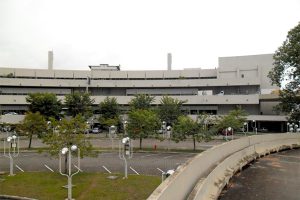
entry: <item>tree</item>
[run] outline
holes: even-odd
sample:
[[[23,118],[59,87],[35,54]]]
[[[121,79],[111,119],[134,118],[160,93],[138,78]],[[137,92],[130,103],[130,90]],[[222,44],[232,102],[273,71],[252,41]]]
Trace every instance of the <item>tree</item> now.
[[[43,142],[49,146],[49,153],[53,156],[58,155],[61,149],[65,147],[69,147],[75,144],[80,149],[80,153],[81,157],[87,156],[89,155],[93,155],[92,150],[92,146],[89,141],[85,139],[84,133],[87,127],[86,122],[83,116],[79,114],[69,119],[63,118],[65,119],[59,120],[51,119],[51,125],[48,129],[47,135],[43,138]],[[65,172],[67,172],[67,167],[66,169],[67,163],[67,153],[65,156]]]
[[[53,117],[57,119],[60,118],[60,113],[62,109],[62,105],[61,100],[58,100],[55,94],[51,93],[30,93],[26,98],[26,102],[29,103],[29,111],[33,113],[38,112],[42,115],[45,116],[46,119],[50,119],[48,118]]]
[[[29,142],[28,146],[29,150],[31,148],[32,140],[33,135],[37,135],[41,139],[44,135],[46,131],[47,127],[47,123],[44,117],[39,112],[33,113],[29,112],[27,113],[26,113],[25,117],[21,123],[17,126],[17,130],[24,134],[29,138]]]
[[[300,76],[300,21],[298,25],[289,31],[286,39],[280,47],[276,51],[273,57],[274,61],[274,68],[270,71],[268,76],[271,80],[273,85],[274,84],[284,89],[280,91],[279,98],[280,96],[280,104],[275,108],[291,116],[289,116],[291,122],[298,122],[300,119]]]
[[[164,96],[160,101],[161,104],[158,109],[158,112],[161,120],[166,122],[169,124],[173,125],[176,121],[178,117],[182,115],[181,109],[184,102],[185,103],[188,101],[182,101],[177,99],[171,98],[173,97]]]
[[[146,94],[139,94],[137,95],[132,99],[131,100],[129,103],[130,108],[131,110],[142,109],[150,109],[151,107],[151,103],[153,103],[154,99],[155,98]]]
[[[90,98],[90,94],[85,92],[84,93],[80,92],[75,92],[71,94],[67,94],[65,97],[65,105],[67,106],[69,114],[74,117],[79,114],[81,114],[86,118],[90,117],[92,114],[92,104],[94,103],[94,99],[92,99]]]
[[[245,111],[240,108],[242,107],[238,106],[237,108],[229,112],[228,115],[222,116],[216,119],[216,123],[215,128],[218,130],[222,130],[227,128],[230,127],[236,130],[240,129],[246,121],[246,117],[245,116],[247,115]]]
[[[99,105],[100,113],[101,115],[99,119],[100,123],[104,125],[107,128],[113,125],[117,126],[120,122],[119,116],[120,114],[120,107],[115,97],[109,98],[110,97],[106,97]]]
[[[199,123],[198,119],[195,121],[188,116],[182,116],[184,115],[180,116],[179,115],[177,122],[174,124],[172,138],[175,142],[177,142],[185,140],[189,137],[191,137],[193,141],[193,150],[196,150],[196,141],[200,142],[201,141],[205,140],[206,141],[210,139],[210,133],[204,123]]]
[[[157,134],[157,131],[160,127],[160,121],[155,111],[150,110],[136,109],[138,110],[133,110],[129,112],[128,117],[128,123],[126,127],[127,133],[130,135],[128,136],[134,139],[139,138],[140,142],[140,150],[142,147],[142,139],[148,137],[153,134]]]

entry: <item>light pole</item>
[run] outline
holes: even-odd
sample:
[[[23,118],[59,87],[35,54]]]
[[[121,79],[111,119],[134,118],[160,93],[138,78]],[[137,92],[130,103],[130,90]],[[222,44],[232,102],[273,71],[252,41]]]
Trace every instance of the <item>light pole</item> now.
[[[228,127],[228,131],[231,132],[231,140],[233,140],[234,130],[232,127]]]
[[[10,172],[9,176],[14,176],[13,169],[13,165],[14,161],[13,158],[18,156],[19,154],[19,137],[15,136],[17,135],[11,135],[13,136],[8,136],[6,140],[4,140],[4,156],[10,159]],[[6,143],[8,143],[8,152],[6,152]]]
[[[170,148],[170,141],[171,135],[172,131],[171,133],[172,127],[171,126],[167,126],[166,131],[167,129],[167,134],[166,135],[168,136],[166,136],[168,139],[168,151]]]
[[[298,129],[299,126],[298,125],[294,123],[290,123],[289,126],[289,132],[296,132],[300,129]]]
[[[227,142],[228,140],[228,132],[231,132],[232,130],[232,141],[233,139],[233,129],[230,127],[229,127],[225,129],[225,138]]]
[[[162,126],[163,138],[166,138],[166,123],[164,120],[162,123]]]
[[[75,145],[70,146],[72,147],[66,147],[62,148],[60,152],[59,153],[59,171],[61,175],[66,176],[67,176],[68,180],[68,196],[67,200],[72,200],[72,177],[76,174],[80,172],[80,149]],[[62,168],[61,155],[69,156],[68,157],[68,173],[64,173],[62,172]],[[77,160],[78,158],[77,165],[79,165],[75,168],[77,168],[77,171],[72,174],[72,152],[74,152],[77,151]]]
[[[254,120],[252,120],[253,124],[252,122],[253,134],[255,130],[256,134],[257,134],[256,121]]]
[[[119,144],[119,158],[124,161],[125,170],[124,168],[125,174],[124,172],[125,176],[124,179],[126,179],[128,178],[128,174],[127,159],[131,159],[133,155],[133,146],[130,138],[128,137],[126,137],[122,139]]]
[[[294,125],[295,129],[295,132],[298,132],[299,129],[297,128],[300,127],[296,124]]]
[[[246,137],[246,133],[248,132],[248,124],[249,123],[245,122],[243,124],[243,129],[242,129],[244,134],[245,134]],[[245,129],[246,126],[246,131]]]
[[[127,136],[127,130],[126,132],[127,124],[129,122],[125,121],[123,122],[124,136]]]
[[[114,147],[113,142],[115,141],[113,141],[116,136],[116,126],[113,125],[109,127],[109,136],[111,139],[112,145],[112,149],[114,149]]]

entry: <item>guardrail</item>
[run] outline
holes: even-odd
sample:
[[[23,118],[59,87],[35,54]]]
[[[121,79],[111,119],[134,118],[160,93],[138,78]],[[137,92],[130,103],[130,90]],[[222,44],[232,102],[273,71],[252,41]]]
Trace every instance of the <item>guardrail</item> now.
[[[229,179],[239,170],[245,165],[251,161],[261,156],[284,149],[300,146],[300,134],[277,134],[259,135],[247,137],[231,141],[214,147],[198,155],[186,163],[160,185],[150,196],[147,200],[163,200],[168,199],[177,200],[188,199],[190,200],[195,199],[200,200],[217,199],[224,186],[228,183]]]

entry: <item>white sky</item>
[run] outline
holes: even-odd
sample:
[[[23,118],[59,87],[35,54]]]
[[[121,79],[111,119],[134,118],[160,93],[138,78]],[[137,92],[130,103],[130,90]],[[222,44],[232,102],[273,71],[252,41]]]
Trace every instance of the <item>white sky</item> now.
[[[297,25],[300,20],[300,0],[182,0],[0,0],[0,67],[47,68],[47,60],[48,50],[54,50],[54,69],[76,69],[87,70],[89,65],[97,65],[101,63],[116,65],[120,64],[122,70],[154,70],[167,69],[167,53],[172,53],[173,59],[173,69],[179,69],[196,67],[207,68],[214,68],[218,66],[218,57],[272,53],[281,45],[290,29]]]

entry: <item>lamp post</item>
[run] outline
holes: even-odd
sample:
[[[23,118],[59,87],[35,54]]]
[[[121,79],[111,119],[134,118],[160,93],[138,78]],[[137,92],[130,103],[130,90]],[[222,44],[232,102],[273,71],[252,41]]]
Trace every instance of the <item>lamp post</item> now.
[[[164,120],[162,123],[162,128],[163,138],[166,138],[166,130],[167,126],[166,128],[166,123]]]
[[[232,141],[233,139],[233,129],[230,127],[229,127],[225,129],[225,140],[228,141],[228,132],[231,132],[232,130]]]
[[[166,136],[168,139],[168,151],[170,147],[170,141],[171,135],[172,131],[171,133],[172,127],[171,126],[167,126],[166,131],[167,129],[167,133]]]
[[[9,176],[14,176],[13,169],[13,165],[14,161],[13,158],[18,156],[19,154],[19,137],[15,136],[17,135],[11,135],[13,136],[8,136],[6,140],[4,140],[4,156],[10,159],[10,172]],[[6,143],[8,143],[8,152],[6,152]]]
[[[80,172],[80,149],[75,145],[70,146],[72,147],[66,147],[62,148],[60,152],[59,153],[59,170],[60,174],[67,177],[68,179],[68,196],[67,200],[72,200],[72,177],[76,174]],[[62,164],[61,159],[62,161],[62,157],[61,155],[69,156],[68,157],[68,171],[67,173],[63,173],[62,170]],[[72,152],[74,152],[77,151],[77,165],[79,165],[75,168],[77,168],[77,171],[72,174]]]
[[[231,132],[231,140],[233,140],[233,134],[234,132],[232,127],[228,127],[228,131]]]
[[[293,132],[293,124],[289,124],[289,132]]]
[[[125,136],[127,136],[127,131],[126,130],[128,121],[127,123],[126,119],[123,123],[124,135]]]
[[[130,138],[128,137],[126,137],[121,140],[120,139],[119,148],[119,158],[122,160],[124,160],[124,168],[125,166],[124,172],[125,176],[124,179],[126,179],[128,178],[128,174],[127,159],[131,159],[133,156],[133,146]]]
[[[298,132],[299,129],[297,128],[300,127],[296,124],[294,125],[295,129],[294,127],[296,133],[297,132]]]
[[[293,123],[289,123],[289,132],[296,132],[300,129],[298,129],[299,126],[297,124]]]
[[[112,145],[112,149],[114,149],[114,144],[113,146],[114,140],[114,139],[116,136],[116,126],[113,125],[109,127],[109,136],[111,139]]]
[[[256,134],[257,134],[256,121],[254,120],[252,120],[253,124],[252,122],[253,134],[255,130]]]
[[[244,122],[243,127],[243,131],[245,134],[246,136],[246,134],[249,130],[248,129],[248,123],[246,122]],[[246,132],[245,129],[245,125],[246,127]]]

